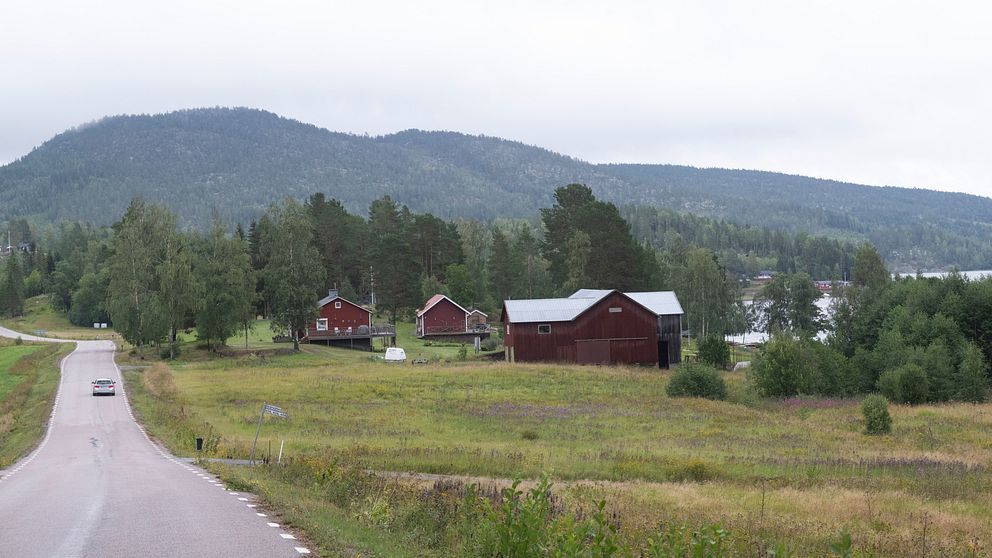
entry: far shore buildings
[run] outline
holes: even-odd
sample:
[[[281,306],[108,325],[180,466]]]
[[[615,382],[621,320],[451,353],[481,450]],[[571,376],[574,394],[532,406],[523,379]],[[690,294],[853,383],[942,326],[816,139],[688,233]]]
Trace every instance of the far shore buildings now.
[[[526,361],[574,362],[582,364],[641,364],[665,368],[681,360],[682,308],[674,292],[666,291],[625,293],[615,290],[582,289],[566,298],[519,300],[504,300],[501,318],[503,323],[506,358],[509,362]]]

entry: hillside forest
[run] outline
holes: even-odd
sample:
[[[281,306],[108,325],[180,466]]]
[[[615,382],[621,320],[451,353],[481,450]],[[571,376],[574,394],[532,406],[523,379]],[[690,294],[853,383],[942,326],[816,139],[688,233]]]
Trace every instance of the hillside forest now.
[[[919,270],[992,268],[992,200],[983,197],[918,189],[866,186],[777,173],[732,169],[704,169],[672,165],[592,164],[542,148],[494,137],[413,130],[375,137],[334,132],[255,109],[206,108],[159,114],[109,117],[59,134],[19,159],[0,168],[0,221],[24,218],[37,225],[65,220],[109,225],[124,212],[132,196],[164,205],[177,215],[178,227],[207,230],[217,214],[228,223],[258,221],[270,204],[290,196],[301,201],[315,191],[337,200],[347,212],[367,218],[371,203],[386,196],[418,213],[430,213],[446,221],[511,219],[537,223],[540,208],[552,205],[554,188],[567,183],[585,183],[599,199],[617,204],[637,240],[666,250],[665,234],[674,224],[685,240],[718,253],[732,249],[745,253],[803,235],[856,245],[871,241],[893,270],[914,273]],[[812,269],[808,254],[803,261],[760,264],[781,271],[803,270],[820,279],[829,279],[834,269]],[[736,264],[723,252],[722,264],[732,269]]]

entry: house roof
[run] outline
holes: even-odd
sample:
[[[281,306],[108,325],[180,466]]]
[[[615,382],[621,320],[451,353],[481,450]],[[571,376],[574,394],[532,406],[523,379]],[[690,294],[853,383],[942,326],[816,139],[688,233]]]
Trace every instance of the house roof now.
[[[476,309],[474,309],[469,312],[469,315],[475,314],[479,314],[483,316],[488,317],[488,314],[485,313],[480,310]]]
[[[330,295],[319,300],[317,304],[318,308],[322,308],[328,304],[336,300],[341,300],[341,301],[356,307],[371,314],[371,311],[361,306],[341,297],[337,295],[331,296]]]
[[[470,312],[443,294],[434,294],[425,304],[423,310],[419,310],[415,313],[418,318],[428,311],[434,306],[440,302],[446,299],[460,309],[467,315]]]

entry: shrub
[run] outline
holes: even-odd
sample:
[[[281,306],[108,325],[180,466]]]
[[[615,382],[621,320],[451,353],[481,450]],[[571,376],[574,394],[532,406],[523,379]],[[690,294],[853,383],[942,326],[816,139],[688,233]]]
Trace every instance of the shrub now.
[[[929,394],[929,384],[926,372],[917,364],[906,364],[897,368],[888,370],[882,373],[878,381],[878,389],[891,400],[899,403],[920,404],[927,401]]]
[[[730,363],[730,350],[729,346],[724,339],[719,336],[713,335],[708,335],[699,341],[698,350],[698,356],[701,361],[717,368],[724,368]]]
[[[808,395],[814,392],[807,385],[812,374],[810,362],[804,356],[801,341],[784,334],[777,334],[772,337],[756,357],[749,371],[749,375],[761,394],[767,397],[788,397],[803,393]]]
[[[903,400],[902,395],[899,369],[890,369],[882,373],[878,378],[876,388],[888,399],[895,402],[900,402]]]
[[[461,344],[458,350],[457,355],[458,360],[467,360],[468,353],[467,344]]]
[[[670,397],[700,397],[709,399],[722,400],[726,398],[727,391],[725,381],[717,370],[709,366],[701,364],[682,364],[673,374],[665,390]]]
[[[954,379],[955,386],[955,398],[963,401],[982,402],[987,398],[988,384],[987,367],[981,351],[976,345],[969,343],[964,350],[964,354]]]
[[[23,340],[19,335],[15,340],[15,345],[23,345]]]
[[[891,416],[888,409],[888,401],[883,395],[873,394],[868,396],[863,400],[861,408],[865,423],[865,433],[872,435],[885,434],[891,432]]]
[[[538,439],[539,435],[536,431],[527,429],[522,432],[522,438],[525,440],[530,440],[530,441]]]

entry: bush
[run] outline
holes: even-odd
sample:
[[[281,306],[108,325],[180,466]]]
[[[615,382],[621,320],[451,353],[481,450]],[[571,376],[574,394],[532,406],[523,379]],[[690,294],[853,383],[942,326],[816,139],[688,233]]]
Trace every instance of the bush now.
[[[929,396],[929,384],[926,372],[917,364],[906,364],[897,368],[888,370],[882,373],[878,381],[878,390],[891,400],[899,403],[918,404],[926,402]]]
[[[964,350],[964,355],[955,376],[955,398],[963,401],[976,402],[982,402],[987,398],[988,386],[987,366],[981,351],[976,345],[969,343]]]
[[[698,350],[698,356],[701,361],[717,368],[725,368],[729,364],[731,355],[729,346],[722,337],[714,335],[708,335],[699,341]]]
[[[871,435],[888,434],[891,430],[891,416],[888,409],[888,401],[883,395],[873,394],[868,396],[863,400],[861,408],[865,423],[865,433]]]
[[[666,391],[669,397],[700,397],[709,399],[722,400],[726,398],[727,391],[725,381],[717,370],[709,366],[701,364],[682,364],[673,374],[667,386]]]
[[[23,340],[19,335],[15,340],[15,345],[23,345]]]
[[[467,360],[468,354],[468,349],[466,344],[461,344],[458,350],[457,355],[458,360],[463,360],[461,361]]]

